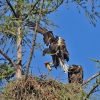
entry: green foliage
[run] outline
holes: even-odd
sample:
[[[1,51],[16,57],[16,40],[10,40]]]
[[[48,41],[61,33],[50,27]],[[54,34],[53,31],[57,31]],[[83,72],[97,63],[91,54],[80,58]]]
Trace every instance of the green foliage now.
[[[17,30],[20,25],[21,29],[20,32],[21,30],[20,37],[21,37],[23,42],[22,43],[23,46],[30,46],[32,42],[32,41],[31,37],[33,36],[33,34],[30,29],[30,28],[31,27],[26,25],[27,21],[29,21],[36,22],[37,18],[37,17],[39,13],[40,8],[41,0],[15,0],[11,1],[7,0],[8,1],[2,1],[1,4],[4,5],[0,7],[1,8],[0,11],[1,12],[0,15],[1,20],[0,23],[0,43],[3,47],[1,48],[5,48],[4,47],[3,45],[7,45],[8,41],[10,41],[11,45],[9,45],[13,47],[11,48],[14,49],[16,45],[16,43],[19,37],[17,33],[18,30]],[[57,9],[64,1],[65,0],[53,0],[55,1],[51,0],[47,1],[45,0],[44,2],[44,6],[43,6],[41,19],[40,24],[42,25],[44,24],[48,26],[56,26],[48,17],[49,14]],[[30,31],[32,35],[30,36]],[[4,41],[5,39],[7,42],[7,43]],[[29,41],[30,39],[30,43]],[[40,48],[39,46],[38,48]],[[36,47],[37,49],[37,46]]]
[[[7,79],[5,80],[9,80],[12,76],[13,77],[15,73],[15,69],[13,68],[8,64],[0,64],[0,80]]]
[[[22,38],[22,46],[24,46],[28,45],[29,49],[31,48],[32,38],[31,38],[35,32],[31,31],[30,26],[26,25],[26,24],[28,21],[36,23],[37,17],[39,13],[41,2],[43,0],[2,0],[2,3],[0,0],[0,49],[2,45],[3,47],[1,48],[5,48],[7,44],[8,46],[8,41],[10,41],[10,50],[11,48],[11,44],[13,48],[11,49],[16,49],[16,44],[19,37]],[[40,91],[37,87],[36,81],[32,81],[32,80],[27,83],[28,84],[24,83],[24,84],[19,81],[18,83],[9,85],[8,83],[8,86],[4,92],[6,91],[8,94],[9,95],[14,96],[13,91],[17,92],[14,90],[18,89],[17,94],[18,96],[22,91],[23,93],[23,89],[25,90],[24,93],[30,93],[25,86],[29,87],[28,89],[32,89],[29,86],[35,87],[36,88],[33,88],[31,92],[36,94],[38,98],[38,92],[41,91],[41,93],[48,93],[53,95],[57,98],[54,100],[65,100],[68,98],[71,100],[80,100],[78,99],[83,97],[87,94],[82,90],[80,88],[80,86],[78,85],[73,86],[75,85],[70,86],[65,84],[62,85],[57,83],[56,85],[54,83],[56,82],[50,84],[50,80],[49,82],[40,81],[41,84],[39,85],[38,83],[38,86],[41,86],[41,90]],[[50,24],[52,26],[57,26],[53,21],[52,22],[48,16],[50,13],[56,11],[58,7],[64,3],[64,1],[68,1],[65,3],[69,4],[70,2],[74,2],[77,6],[79,12],[80,14],[80,8],[82,8],[85,12],[86,16],[91,24],[96,25],[95,23],[97,20],[97,18],[100,18],[98,11],[96,11],[97,5],[95,8],[95,2],[98,0],[45,0],[44,2],[44,6],[43,6],[41,19],[40,24],[42,26],[47,25],[45,26],[50,28]],[[14,75],[15,71],[9,64],[0,64],[0,81],[2,81],[2,79],[6,79],[9,80]],[[36,43],[35,45],[35,49],[37,49],[41,50],[42,45],[40,43]],[[97,86],[100,82],[100,78],[98,77],[95,84],[97,84]],[[20,32],[20,36],[18,36],[18,30],[17,30],[20,25],[21,29]],[[90,59],[95,62],[100,63],[100,61],[95,59]],[[89,10],[88,7],[88,2],[90,5]],[[51,85],[50,86],[49,89],[47,84]],[[8,5],[10,4],[6,2],[9,1],[11,5]],[[8,50],[5,52],[8,52],[9,49],[5,49]],[[16,86],[12,88],[12,85]],[[10,92],[7,91],[8,88]],[[35,93],[33,90],[33,89],[36,91]],[[80,90],[82,91],[80,93],[79,90]],[[23,54],[24,56],[24,52],[23,50]],[[58,87],[56,87],[57,84]],[[77,96],[75,94],[76,92]],[[42,95],[45,96],[45,94]],[[26,85],[29,84],[31,85]],[[47,86],[46,88],[44,87]],[[45,90],[42,89],[44,88]],[[34,95],[33,93],[32,96]],[[48,99],[51,100],[53,99]],[[100,7],[99,5],[98,7]],[[9,87],[10,85],[10,89]],[[59,91],[60,89],[60,93]],[[36,84],[36,87],[35,86]],[[83,99],[80,99],[81,100]]]
[[[95,59],[93,58],[89,58],[90,60],[96,63],[96,67],[99,68],[100,68],[100,60]]]
[[[10,83],[6,85],[6,86],[3,90],[3,94],[1,95],[5,98],[9,98],[8,99],[11,98],[11,99],[15,98],[17,100],[31,100],[29,99],[36,100],[83,100],[83,99],[86,94],[84,90],[82,90],[82,88],[80,84],[74,84],[76,83],[70,84],[64,84],[59,82],[55,80],[50,78],[51,79],[44,79],[37,77],[31,77],[33,76],[27,78],[26,82],[22,79],[10,82]],[[9,97],[8,96],[9,94]]]
[[[74,0],[70,1],[72,0],[67,0],[66,4],[67,2],[67,6],[70,2],[74,2],[76,5],[79,12],[80,13],[81,13],[81,9],[80,11],[81,7],[83,9],[88,20],[90,24],[92,24],[95,28],[96,24],[97,21],[99,17],[100,19],[100,14],[98,10],[99,8],[100,10],[99,5],[99,0]]]

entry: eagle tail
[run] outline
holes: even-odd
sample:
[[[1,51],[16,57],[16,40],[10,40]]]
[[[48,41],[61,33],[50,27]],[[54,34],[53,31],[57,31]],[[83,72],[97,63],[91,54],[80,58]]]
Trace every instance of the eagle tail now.
[[[68,71],[68,67],[69,65],[64,62],[63,64],[60,58],[59,59],[59,63],[61,68],[62,68],[65,73],[69,72]]]

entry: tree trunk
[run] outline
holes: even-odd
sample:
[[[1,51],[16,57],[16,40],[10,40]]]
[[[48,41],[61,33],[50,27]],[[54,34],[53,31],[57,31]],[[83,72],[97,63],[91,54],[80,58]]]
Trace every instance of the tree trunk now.
[[[21,31],[21,27],[19,25],[17,32],[17,67],[16,74],[16,78],[21,78],[22,76],[22,42]]]

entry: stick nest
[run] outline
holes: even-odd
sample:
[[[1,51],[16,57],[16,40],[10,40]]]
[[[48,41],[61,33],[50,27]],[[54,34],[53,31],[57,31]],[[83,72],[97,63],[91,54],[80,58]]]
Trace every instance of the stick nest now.
[[[65,84],[57,81],[53,79],[45,79],[37,77],[28,77],[26,81],[25,81],[22,79],[10,82],[11,83],[7,84],[3,91],[2,96],[3,99],[6,100],[82,100],[82,98],[83,98],[85,94],[80,84],[74,84],[76,83],[70,84]]]

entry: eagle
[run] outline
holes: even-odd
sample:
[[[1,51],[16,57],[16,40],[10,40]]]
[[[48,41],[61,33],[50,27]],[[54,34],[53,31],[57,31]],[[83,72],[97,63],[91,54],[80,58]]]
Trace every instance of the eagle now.
[[[51,32],[53,31],[48,31],[48,32],[44,34],[44,39],[43,37],[44,43],[48,46],[50,47],[43,50],[43,55],[48,54],[52,56],[53,63],[55,68],[57,68],[58,66],[62,66],[61,67],[64,71],[65,73],[68,72],[68,66],[65,62],[65,59],[68,63],[69,59],[69,53],[66,48],[65,40],[58,36],[54,37],[53,33]]]
[[[68,77],[69,83],[78,83],[82,84],[83,82],[83,69],[81,65],[76,65],[74,64],[70,66],[68,70]]]
[[[50,31],[46,32],[44,35],[43,33],[44,39],[43,37],[44,42],[46,45],[47,46],[51,43],[54,38],[54,36],[52,32],[53,31]]]

